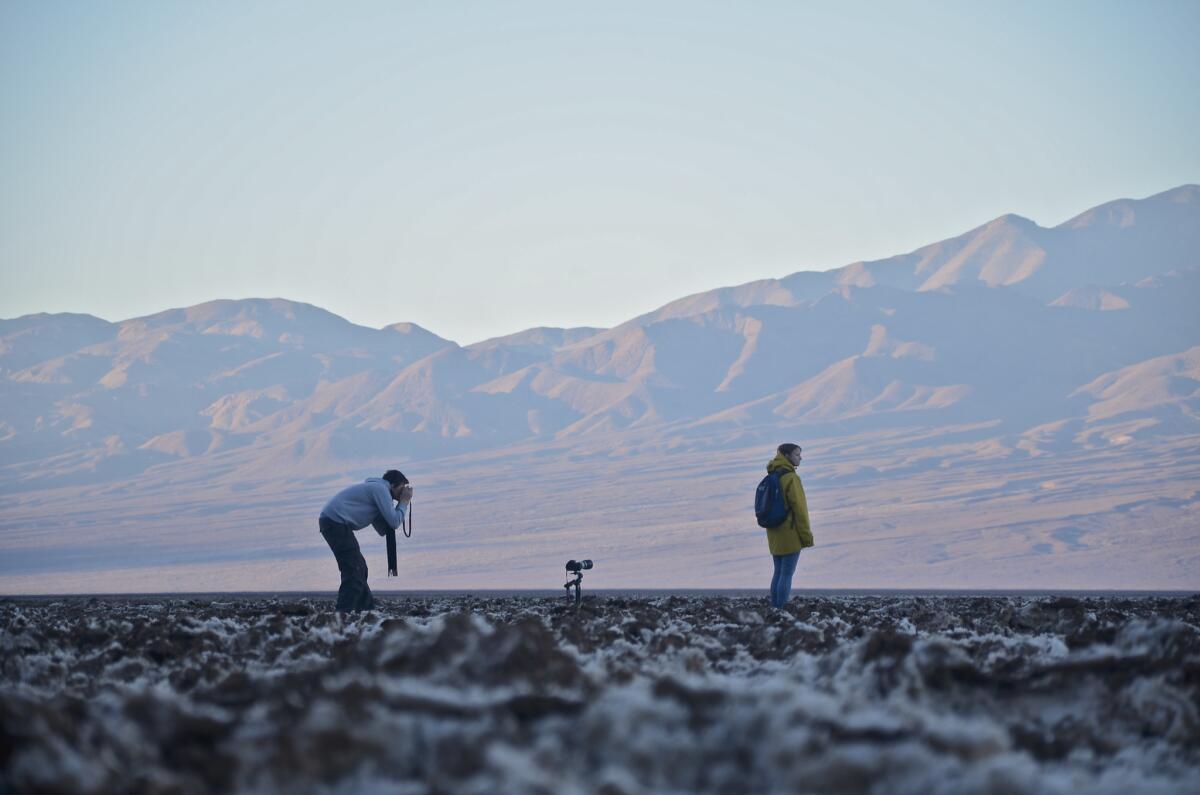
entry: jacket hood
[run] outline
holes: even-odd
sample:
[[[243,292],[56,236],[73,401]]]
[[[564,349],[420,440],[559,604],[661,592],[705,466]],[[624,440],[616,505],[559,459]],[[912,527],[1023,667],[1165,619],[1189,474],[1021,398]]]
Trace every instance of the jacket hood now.
[[[376,477],[370,477],[363,482],[368,483],[382,483],[390,489],[390,483],[382,478]]]
[[[768,473],[781,469],[795,473],[795,466],[781,453],[777,453],[775,457],[768,463],[767,468]]]

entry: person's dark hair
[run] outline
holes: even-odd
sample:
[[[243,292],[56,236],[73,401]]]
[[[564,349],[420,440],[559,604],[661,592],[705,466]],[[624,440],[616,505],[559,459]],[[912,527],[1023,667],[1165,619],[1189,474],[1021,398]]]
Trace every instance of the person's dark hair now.
[[[801,448],[799,445],[792,443],[785,443],[778,446],[777,452],[785,456],[789,456],[793,452]]]
[[[408,479],[398,470],[389,470],[383,474],[382,478],[394,487],[404,485],[408,483]]]

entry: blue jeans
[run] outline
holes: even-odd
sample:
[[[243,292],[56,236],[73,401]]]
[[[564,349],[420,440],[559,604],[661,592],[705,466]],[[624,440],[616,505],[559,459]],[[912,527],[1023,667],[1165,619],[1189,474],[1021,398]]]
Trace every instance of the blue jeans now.
[[[800,552],[784,555],[773,555],[774,572],[770,588],[771,604],[775,607],[779,608],[784,606],[789,598],[792,585],[792,579],[796,569]]]
[[[341,583],[335,608],[341,612],[349,612],[373,609],[375,602],[367,583],[368,569],[353,530],[349,527],[321,516],[319,520],[320,531],[331,549],[337,561],[341,575]]]

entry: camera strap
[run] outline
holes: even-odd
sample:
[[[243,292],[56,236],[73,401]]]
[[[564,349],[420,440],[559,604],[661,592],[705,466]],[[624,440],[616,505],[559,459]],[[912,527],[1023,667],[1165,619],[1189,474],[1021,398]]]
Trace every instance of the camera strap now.
[[[387,576],[398,576],[398,569],[396,539],[396,533],[394,529],[389,529],[385,534],[387,553]],[[399,527],[404,532],[405,538],[411,538],[412,532],[412,507],[411,502],[407,507]]]

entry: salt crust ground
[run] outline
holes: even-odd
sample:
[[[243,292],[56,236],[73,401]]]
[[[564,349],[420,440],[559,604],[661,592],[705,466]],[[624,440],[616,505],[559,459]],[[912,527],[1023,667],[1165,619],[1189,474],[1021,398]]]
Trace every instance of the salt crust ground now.
[[[920,793],[1200,793],[1200,598],[807,596],[776,612],[759,597],[588,598],[579,613],[553,599],[442,597],[384,600],[377,611],[345,619],[320,599],[82,599],[0,602],[0,791],[75,793],[387,792],[392,793]]]

